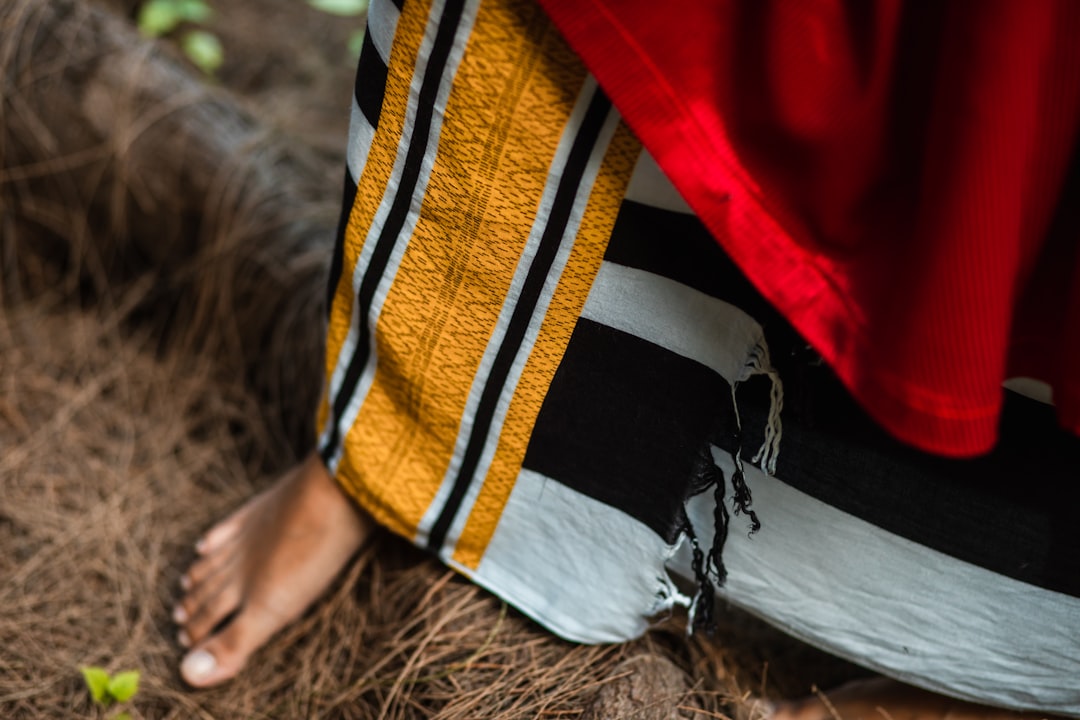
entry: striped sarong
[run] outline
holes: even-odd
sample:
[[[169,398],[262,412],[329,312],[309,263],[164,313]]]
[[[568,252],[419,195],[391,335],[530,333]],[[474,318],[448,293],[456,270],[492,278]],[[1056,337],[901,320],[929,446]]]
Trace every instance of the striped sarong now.
[[[648,619],[681,597],[663,568],[684,528],[683,503],[693,489],[695,465],[734,383],[756,371],[765,353],[761,328],[750,316],[717,297],[721,279],[707,275],[721,255],[538,7],[529,3],[450,4],[435,8],[421,3],[373,8],[360,74],[349,154],[348,219],[334,275],[328,346],[328,402],[324,408],[321,453],[333,474],[381,523],[423,546],[566,636],[585,641],[618,640],[640,634]],[[701,257],[700,277],[681,277],[666,267],[683,246]],[[671,236],[656,254],[656,234]]]
[[[665,178],[537,5],[525,0],[372,0],[353,106],[342,227],[331,272],[325,397],[321,406],[319,452],[340,485],[375,518],[566,638],[587,642],[621,641],[642,634],[652,619],[682,605],[701,613],[715,585],[721,596],[822,647],[917,684],[963,697],[1080,716],[1080,695],[1069,678],[1080,677],[1080,547],[1065,536],[1044,544],[982,527],[988,513],[1009,527],[1010,476],[1024,469],[1052,476],[1080,466],[1077,444],[1054,429],[1053,414],[1017,398],[1025,424],[1054,439],[1037,464],[1009,445],[986,462],[940,461],[902,447],[872,426],[789,327],[743,278]],[[1072,500],[1059,487],[1026,511],[1032,527]],[[989,490],[972,500],[964,478],[974,472]]]

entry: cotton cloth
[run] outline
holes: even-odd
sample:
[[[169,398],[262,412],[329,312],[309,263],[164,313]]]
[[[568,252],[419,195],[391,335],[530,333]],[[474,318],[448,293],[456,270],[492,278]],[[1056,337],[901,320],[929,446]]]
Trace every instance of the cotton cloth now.
[[[1009,481],[1017,471],[1050,476],[1080,459],[1075,439],[1055,431],[1051,408],[1022,406],[1021,422],[1043,442],[1029,459],[1026,442],[1004,443],[984,465],[926,457],[878,430],[854,404],[808,345],[751,285],[663,173],[538,4],[519,0],[372,1],[352,112],[342,227],[331,272],[325,397],[320,412],[320,455],[343,489],[384,526],[416,543],[563,637],[588,643],[628,640],[680,606],[703,613],[713,592],[820,646],[919,685],[999,704],[1080,715],[1078,645],[1063,628],[1080,627],[1080,545],[1068,531],[1045,533],[1076,500],[1049,492],[1016,509]],[[727,528],[724,551],[707,561],[702,554],[724,545],[713,536]],[[995,492],[972,495],[968,475]],[[985,518],[1007,520],[979,536]]]
[[[1060,422],[1074,433],[1080,432],[1080,161],[1076,142],[1080,119],[1080,5],[1072,0],[950,0],[939,2],[812,0],[692,0],[669,7],[641,0],[541,0],[559,27],[673,183],[743,272],[823,356],[866,410],[894,435],[927,451],[958,457],[986,453],[996,440],[1003,379],[1018,374],[1052,384]]]

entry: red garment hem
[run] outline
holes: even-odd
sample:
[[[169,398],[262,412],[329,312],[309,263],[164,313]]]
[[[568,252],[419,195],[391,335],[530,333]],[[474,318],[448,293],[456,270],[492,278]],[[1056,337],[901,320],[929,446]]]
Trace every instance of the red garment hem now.
[[[725,140],[701,126],[657,68],[647,64],[647,56],[611,12],[599,3],[580,2],[573,13],[556,14],[553,19],[578,53],[587,48],[586,63],[625,119],[711,233],[757,288],[822,355],[863,408],[893,436],[927,451],[947,456],[966,457],[987,452],[996,441],[997,419],[1002,404],[1000,395],[978,408],[956,406],[951,397],[943,397],[926,388],[882,372],[864,360],[874,354],[861,329],[867,322],[831,279],[842,274],[828,268],[834,261],[808,251],[782,227]],[[655,100],[654,89],[661,88],[677,115]],[[750,234],[756,242],[733,241],[738,234]],[[589,62],[590,58],[618,58],[618,63]],[[618,31],[614,34],[593,32],[604,27]],[[643,73],[652,79],[652,84],[641,80]]]

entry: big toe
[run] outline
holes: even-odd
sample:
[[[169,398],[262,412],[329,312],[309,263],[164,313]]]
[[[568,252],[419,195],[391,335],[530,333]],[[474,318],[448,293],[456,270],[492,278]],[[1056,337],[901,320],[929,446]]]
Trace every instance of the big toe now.
[[[252,653],[268,639],[270,633],[262,632],[258,624],[242,612],[224,628],[199,645],[184,657],[180,666],[181,675],[186,683],[193,687],[200,688],[212,687],[231,679],[243,669]]]
[[[190,652],[184,657],[180,667],[181,676],[187,684],[193,687],[208,687],[226,680],[233,676],[239,670],[224,671],[212,651],[206,648],[200,648]]]

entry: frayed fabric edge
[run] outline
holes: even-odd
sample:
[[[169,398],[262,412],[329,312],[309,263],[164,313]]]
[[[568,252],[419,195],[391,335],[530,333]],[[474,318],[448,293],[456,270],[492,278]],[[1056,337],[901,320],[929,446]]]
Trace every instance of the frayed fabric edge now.
[[[742,425],[736,394],[738,384],[756,375],[764,375],[770,379],[770,405],[762,445],[751,460],[770,476],[775,476],[782,436],[783,383],[771,360],[765,338],[760,338],[749,354],[739,378],[731,384],[731,399],[736,428],[731,455],[733,461],[731,511],[727,507],[724,475],[712,455],[712,441],[703,449],[699,467],[700,479],[695,485],[694,495],[713,489],[715,503],[713,541],[707,553],[702,549],[688,515],[684,511],[683,539],[691,544],[693,570],[697,588],[688,605],[688,634],[702,628],[709,634],[715,629],[714,619],[716,590],[724,585],[727,573],[722,557],[732,515],[743,515],[749,519],[748,535],[752,535],[761,528],[761,523],[752,505],[752,494],[746,482],[742,457]]]
[[[764,435],[764,442],[751,460],[770,476],[775,476],[782,437],[782,427],[781,414],[783,407],[783,384],[779,374],[772,365],[768,347],[763,338],[755,348],[745,368],[749,372],[747,376],[766,375],[771,382],[770,397],[770,408]]]

